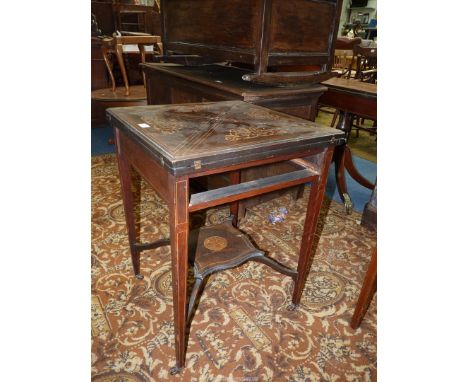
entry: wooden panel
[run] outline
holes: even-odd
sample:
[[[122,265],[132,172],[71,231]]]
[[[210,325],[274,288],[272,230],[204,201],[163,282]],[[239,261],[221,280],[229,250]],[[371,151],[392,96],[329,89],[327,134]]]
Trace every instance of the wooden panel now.
[[[170,182],[169,180],[170,175],[164,170],[162,166],[153,159],[144,148],[136,143],[123,132],[119,132],[121,148],[125,154],[129,162],[138,172],[153,188],[166,203],[171,203],[171,198],[167,186]]]
[[[301,83],[295,78],[299,76],[309,83],[317,83],[326,79],[300,73],[296,77],[288,75],[263,78],[260,74],[269,72],[269,65],[320,65],[321,74],[328,74],[331,70],[335,40],[341,8],[342,0],[234,0],[221,2],[214,0],[162,0],[163,30],[163,42],[166,54],[178,53],[203,56],[217,62],[228,61],[252,65],[256,76],[244,77],[244,80],[256,83],[279,84]]]
[[[115,29],[114,15],[113,13],[111,0],[107,2],[103,2],[91,1],[91,11],[96,17],[99,29],[102,31],[102,34],[111,36]]]
[[[174,89],[182,86],[192,89],[196,93],[202,93],[205,98],[214,100],[241,99],[250,102],[264,101],[269,104],[283,104],[293,100],[302,100],[297,104],[309,105],[314,103],[314,99],[319,97],[327,88],[322,85],[314,85],[300,84],[296,86],[282,87],[266,86],[243,81],[242,76],[250,72],[248,70],[222,65],[184,66],[180,65],[147,63],[142,65],[143,69],[149,80],[149,86],[157,93],[160,81],[167,81]],[[208,94],[213,95],[208,98]]]
[[[194,0],[164,0],[165,28],[168,41],[179,42],[188,42],[192,44],[218,45],[232,47],[253,49],[260,19],[260,2],[256,0],[234,0],[219,2],[219,0],[206,0],[202,1]]]
[[[330,42],[330,37],[333,33],[334,28],[335,2],[331,1],[291,0],[287,1],[281,0],[274,0],[272,10],[271,30],[270,35],[270,52],[317,52],[328,53],[328,49]]]
[[[222,65],[186,66],[148,63],[142,66],[148,80],[148,104],[163,104],[189,102],[199,102],[238,99],[274,109],[292,115],[311,120],[315,120],[317,98],[327,89],[323,85],[284,87],[273,88],[246,82],[241,79],[246,70]],[[249,169],[242,170],[242,181],[248,181],[268,176],[280,174],[291,170],[291,165],[287,163],[276,163],[272,165],[259,166]],[[211,175],[211,176],[196,180],[206,189],[218,188],[230,183],[222,176]],[[272,198],[274,194],[266,194],[240,202],[240,218],[245,208]]]
[[[224,203],[235,201],[281,189],[312,181],[318,177],[318,173],[308,169],[303,169],[296,171],[287,173],[238,184],[224,187],[192,195],[189,206],[189,211],[195,211]]]
[[[321,96],[319,102],[323,104],[332,106],[340,110],[346,111],[365,117],[373,119],[377,119],[377,86],[374,84],[366,83],[350,79],[334,78],[324,82],[324,84],[330,89]]]
[[[110,86],[106,66],[102,55],[101,48],[101,41],[97,38],[91,38],[91,90],[99,89],[104,88]]]

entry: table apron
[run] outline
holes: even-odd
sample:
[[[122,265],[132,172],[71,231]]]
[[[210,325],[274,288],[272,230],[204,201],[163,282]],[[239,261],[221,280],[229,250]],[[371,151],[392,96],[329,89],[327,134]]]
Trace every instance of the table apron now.
[[[129,163],[153,188],[164,201],[168,204],[173,204],[172,196],[169,187],[171,179],[169,179],[170,175],[146,150],[136,143],[124,132],[115,128],[115,136],[119,141],[120,147],[125,158]]]
[[[377,119],[377,98],[375,97],[340,91],[331,88],[321,96],[319,100],[319,103],[327,105],[343,111],[346,111],[363,117],[367,117],[371,119]]]

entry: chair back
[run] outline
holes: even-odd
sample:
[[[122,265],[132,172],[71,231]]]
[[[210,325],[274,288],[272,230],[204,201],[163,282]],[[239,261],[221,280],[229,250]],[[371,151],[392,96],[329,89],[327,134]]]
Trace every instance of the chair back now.
[[[108,56],[111,51],[115,51],[126,90],[125,94],[127,97],[130,93],[130,89],[125,65],[123,57],[123,53],[126,52],[133,51],[132,47],[136,47],[140,54],[141,63],[145,63],[146,50],[145,47],[152,46],[154,51],[155,46],[159,55],[162,51],[161,36],[150,35],[142,33],[136,33],[126,32],[125,35],[116,35],[111,39],[105,40],[102,46],[103,56],[111,79],[113,92],[115,89],[115,81]],[[145,74],[142,73],[144,86],[146,87],[146,81]]]
[[[335,46],[334,63],[333,70],[338,70],[339,76],[345,78],[350,78],[353,67],[355,60],[354,47],[361,43],[361,38],[356,38],[338,37]]]
[[[354,48],[354,52],[357,61],[355,78],[365,82],[369,82],[374,83],[377,81],[377,46],[370,46],[366,47],[359,45]]]

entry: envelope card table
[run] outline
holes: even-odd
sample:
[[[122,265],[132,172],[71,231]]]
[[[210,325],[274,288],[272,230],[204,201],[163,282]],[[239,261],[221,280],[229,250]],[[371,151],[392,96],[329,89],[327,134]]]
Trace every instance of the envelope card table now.
[[[201,289],[202,281],[212,273],[235,267],[249,260],[261,262],[294,279],[291,309],[299,304],[312,258],[312,242],[325,189],[328,170],[335,146],[344,143],[344,132],[242,101],[226,101],[172,105],[154,105],[107,109],[108,117],[114,128],[117,148],[119,169],[133,267],[136,278],[141,278],[139,255],[141,251],[167,245],[171,245],[172,280],[175,335],[176,364],[170,373],[178,373],[185,364],[185,350],[188,337],[187,332],[195,301]],[[303,183],[311,184],[297,269],[291,269],[277,262],[252,245],[246,235],[237,229],[237,212],[239,200]],[[131,168],[137,171],[154,189],[167,204],[169,209],[170,237],[147,243],[137,242],[131,182]],[[230,204],[231,222],[200,228],[189,241],[189,213],[222,204]],[[293,171],[240,183],[240,170],[286,160],[295,165]],[[227,171],[231,185],[194,194],[190,193],[190,181],[198,177]],[[196,282],[190,298],[187,298],[187,272],[190,258],[193,265]]]

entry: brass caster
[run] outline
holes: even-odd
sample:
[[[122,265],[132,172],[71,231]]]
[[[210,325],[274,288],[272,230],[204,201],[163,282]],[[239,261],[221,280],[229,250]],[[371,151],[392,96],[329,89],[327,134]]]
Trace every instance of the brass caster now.
[[[180,373],[182,369],[182,367],[179,367],[175,366],[170,369],[170,373],[171,375],[175,375]]]
[[[136,277],[134,278],[140,279],[138,280],[142,280],[144,278],[143,275],[139,274],[138,274],[134,276]]]
[[[289,311],[295,311],[298,306],[299,305],[297,305],[293,303],[290,304],[285,308]]]
[[[353,204],[351,200],[351,199],[347,193],[345,193],[343,194],[345,210],[348,215],[352,213],[353,208]]]

